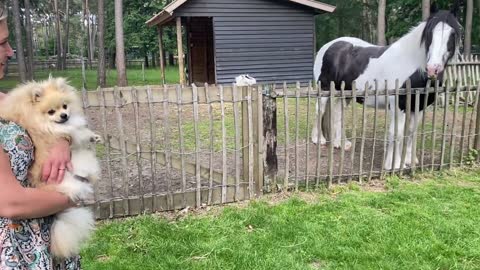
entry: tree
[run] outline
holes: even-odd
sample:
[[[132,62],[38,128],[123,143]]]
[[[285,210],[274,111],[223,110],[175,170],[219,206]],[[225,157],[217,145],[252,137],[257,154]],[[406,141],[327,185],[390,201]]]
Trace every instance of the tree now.
[[[98,15],[97,13],[98,19],[98,68],[97,85],[101,87],[106,87],[106,68],[105,61],[106,63],[105,54],[105,47],[104,43],[105,35],[104,30],[105,32],[105,17],[104,0],[98,0]]]
[[[385,31],[386,27],[385,17],[386,7],[386,0],[379,0],[378,9],[378,13],[377,32],[377,39],[378,37],[377,44],[385,47],[386,43]]]
[[[18,65],[18,69],[20,77],[21,82],[25,82],[27,80],[26,71],[25,59],[24,54],[24,50],[22,40],[22,30],[20,10],[19,4],[19,0],[14,0],[12,1],[13,5],[13,12],[15,32],[16,52],[17,61]]]
[[[473,9],[473,0],[467,0],[466,11],[465,31],[464,50],[464,55],[468,57],[469,57],[471,53],[472,41],[472,29]]]
[[[125,49],[124,42],[123,19],[123,5],[122,0],[115,0],[114,6],[115,10],[115,30],[116,52],[116,58],[117,80],[117,86],[127,86],[127,82],[125,60]]]
[[[62,66],[66,68],[67,66],[66,61],[67,63],[67,52],[69,52],[69,39],[70,27],[69,29],[70,21],[70,15],[69,17],[70,11],[69,0],[66,0],[65,3],[65,28],[64,26],[65,32],[65,44],[63,48],[62,61]]]
[[[422,20],[427,20],[430,14],[430,0],[422,0]]]
[[[54,0],[54,8],[56,23],[55,22],[56,28],[56,36],[57,56],[57,69],[60,70],[64,70],[63,62],[62,60],[63,52],[63,48],[61,32],[61,23],[60,14],[58,6],[58,0]]]
[[[30,4],[30,0],[24,0],[25,14],[25,19],[26,41],[27,51],[26,72],[26,78],[29,80],[33,80],[34,76],[34,51],[33,49],[32,30],[31,14],[30,13],[31,9]]]

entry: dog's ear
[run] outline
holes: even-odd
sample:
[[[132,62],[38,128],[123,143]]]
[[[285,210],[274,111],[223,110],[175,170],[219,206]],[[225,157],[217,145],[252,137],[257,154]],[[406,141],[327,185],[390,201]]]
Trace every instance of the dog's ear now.
[[[32,103],[36,103],[40,101],[42,96],[43,92],[42,88],[38,87],[35,87],[32,91]]]

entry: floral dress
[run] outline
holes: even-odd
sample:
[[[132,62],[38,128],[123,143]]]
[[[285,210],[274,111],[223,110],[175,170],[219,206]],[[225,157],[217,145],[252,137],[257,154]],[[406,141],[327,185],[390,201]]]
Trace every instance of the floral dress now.
[[[59,262],[54,260],[49,251],[50,241],[50,229],[53,219],[52,217],[21,220],[13,220],[0,217],[0,270],[40,270],[61,269],[76,270],[80,269],[80,260],[79,256]],[[0,145],[10,158],[12,171],[22,186],[28,187],[27,174],[28,168],[32,162],[34,148],[31,140],[25,130],[16,124],[11,122],[0,119]]]

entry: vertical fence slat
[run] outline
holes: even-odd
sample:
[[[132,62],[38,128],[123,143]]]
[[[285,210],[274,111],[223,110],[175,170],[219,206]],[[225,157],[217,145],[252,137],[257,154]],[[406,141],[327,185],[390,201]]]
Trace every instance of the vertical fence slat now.
[[[399,105],[399,83],[398,78],[395,82],[395,96],[394,121],[394,138],[393,143],[394,141],[393,153],[392,164],[391,169],[392,167],[392,173],[395,172],[397,160],[397,156],[398,152],[402,150],[397,148],[398,143],[401,138],[399,138],[399,116],[400,112]]]
[[[385,109],[384,108],[385,113],[384,122],[384,126],[385,130],[383,138],[383,156],[381,164],[381,170],[380,174],[382,179],[385,178],[385,172],[386,174],[385,165],[386,167],[385,161],[386,161],[388,142],[387,144],[388,138],[388,133],[389,125],[388,127],[389,105],[389,95],[387,94],[388,88],[388,81],[385,80],[384,85],[384,89],[385,91],[384,95]]]
[[[256,158],[257,163],[255,167],[256,196],[260,196],[263,195],[264,185],[264,150],[264,127],[263,98],[262,89],[259,85],[256,90],[255,108],[256,108],[254,117],[256,126],[256,138],[254,139],[256,142],[256,146],[254,149],[255,153],[254,154]]]
[[[106,167],[109,180],[110,186],[111,197],[114,197],[114,184],[111,165],[111,149],[110,140],[111,136],[108,134],[107,127],[106,99],[104,90],[100,88],[99,93],[101,97],[101,108],[100,106],[101,113],[102,125],[104,137],[104,145],[106,149],[106,161],[107,165]],[[109,218],[114,218],[114,211],[113,200],[110,200],[109,205]]]
[[[455,93],[454,104],[454,108],[451,132],[450,141],[450,156],[449,167],[451,168],[453,164],[454,160],[454,155],[455,151],[454,151],[456,144],[455,145],[456,135],[456,127],[457,119],[456,121],[458,111],[460,94],[460,86],[458,81],[456,81]]]
[[[350,161],[352,170],[350,171],[354,171],[356,146],[357,136],[357,123],[356,102],[356,94],[357,96],[356,81],[352,82],[352,104],[352,120],[353,126],[352,124],[351,143],[352,141]],[[351,173],[348,177],[347,181],[349,182],[353,179]]]
[[[298,82],[296,83],[295,94],[295,149],[294,147],[295,155],[295,191],[298,191],[298,187],[299,183],[298,179],[299,165],[299,151],[298,147],[299,131],[299,107],[300,87],[300,83]]]
[[[378,92],[379,92],[377,79],[376,81],[375,79],[375,93],[374,102],[375,102],[374,109],[374,116],[373,131],[372,148],[372,152],[371,161],[370,159],[371,164],[368,176],[368,180],[369,182],[372,178],[373,171],[374,167],[374,163],[376,150],[376,142],[377,124],[378,104],[378,99],[379,97]]]
[[[121,151],[122,174],[124,189],[125,192],[122,197],[124,198],[123,203],[124,201],[124,216],[128,216],[130,212],[129,205],[129,201],[126,199],[124,199],[129,197],[129,191],[128,174],[127,170],[128,166],[127,160],[126,145],[126,140],[123,125],[123,118],[122,114],[120,110],[122,103],[120,95],[120,92],[117,87],[115,87],[114,94],[115,106],[115,110],[117,121],[117,126],[119,133],[119,139]]]
[[[140,122],[139,115],[139,107],[138,94],[137,89],[133,88],[131,90],[132,101],[132,105],[135,117],[135,128],[136,150],[136,156],[137,170],[140,192],[142,193],[140,194],[141,202],[140,200],[141,206],[141,210],[142,212],[146,210],[145,208],[144,197],[145,193],[144,189],[143,176],[141,161],[141,151],[140,146],[141,142],[140,133],[139,120]]]
[[[475,121],[475,131],[474,148],[475,150],[480,151],[480,95],[480,81],[478,81],[477,84],[477,88],[476,92],[477,96],[477,102],[475,105],[476,114]],[[479,162],[480,160],[480,156],[477,151],[477,156],[476,161]]]
[[[310,155],[309,138],[309,134],[310,130],[309,129],[310,123],[311,97],[312,87],[312,83],[310,80],[308,87],[307,92],[308,90],[307,97],[307,108],[306,123],[305,144],[306,153],[305,164],[305,185],[306,191],[309,191],[309,171]]]
[[[166,158],[165,167],[165,178],[167,186],[167,207],[170,209],[174,209],[173,194],[172,188],[171,171],[171,155],[170,134],[169,111],[168,90],[167,85],[163,85],[163,128],[164,146],[165,160]],[[156,153],[152,150],[156,149],[155,142],[156,142],[154,122],[152,121],[153,115],[152,94],[150,88],[148,88],[147,93],[148,102],[149,106],[150,124],[151,140],[151,150],[152,148],[151,157],[152,182],[155,187],[156,175]],[[155,195],[155,189],[154,187],[154,193]]]
[[[334,105],[336,101],[336,98],[334,97],[335,93],[335,83],[331,81],[330,86],[330,98],[329,107],[328,109],[330,113],[329,114],[330,119],[328,119],[329,123],[329,141],[328,150],[329,148],[328,157],[328,186],[329,188],[332,184],[333,176],[333,163],[334,155],[333,157],[334,151],[334,146],[333,148],[334,138]]]
[[[470,118],[469,131],[469,138],[468,143],[469,149],[475,149],[474,141],[476,136],[475,134],[474,119],[475,121],[476,104],[478,103],[480,87],[480,84],[479,84],[476,89],[473,95],[474,95],[474,100],[472,104],[472,110]],[[476,82],[471,85],[474,87],[475,87],[476,83]]]
[[[289,149],[290,145],[289,134],[289,122],[288,107],[287,86],[285,81],[283,85],[284,98],[283,102],[284,108],[284,116],[285,136],[285,165],[284,188],[285,191],[288,190],[289,172]]]
[[[176,86],[177,106],[177,115],[179,135],[180,158],[181,160],[180,166],[181,170],[181,184],[182,202],[181,207],[184,208],[187,206],[186,197],[186,187],[187,183],[186,181],[185,162],[185,156],[184,158],[185,152],[184,142],[183,123],[183,104],[182,100],[183,86],[178,85]]]
[[[463,166],[464,162],[464,144],[465,140],[466,122],[468,106],[468,103],[465,99],[463,106],[462,125],[461,135],[460,150],[460,166]],[[470,91],[470,85],[467,85],[466,87],[467,95]],[[466,91],[462,92],[465,93],[465,92]],[[468,147],[467,150],[468,152]]]
[[[195,145],[195,169],[196,191],[196,206],[198,209],[201,205],[201,187],[200,164],[200,137],[198,125],[199,121],[199,115],[198,94],[198,90],[195,84],[193,84],[192,87],[193,114],[194,121]]]
[[[432,137],[431,144],[432,142],[431,155],[431,171],[433,171],[435,166],[435,160],[436,134],[437,125],[436,121],[437,111],[437,104],[436,102],[432,105],[434,106],[433,111],[433,117],[432,121],[433,125],[432,130]],[[438,97],[439,84],[438,79],[436,82],[435,80],[434,91],[434,96],[437,97]]]
[[[440,156],[440,169],[443,169],[444,165],[445,152],[447,133],[446,135],[447,129],[447,125],[448,121],[447,114],[449,111],[449,101],[448,103],[450,93],[448,85],[444,85],[444,91],[445,101],[443,105],[444,109],[443,121],[442,134],[441,153]]]
[[[423,173],[424,171],[424,166],[425,148],[426,135],[425,132],[426,116],[427,112],[426,110],[428,103],[428,97],[430,93],[429,92],[431,84],[431,83],[429,79],[425,88],[424,105],[423,103],[424,112],[422,116],[421,139],[421,149],[420,168]]]
[[[363,173],[364,175],[363,169],[364,151],[365,147],[366,135],[366,119],[367,121],[366,112],[366,106],[362,106],[362,121],[361,142],[360,148],[359,167],[359,182],[362,183],[363,181]],[[369,83],[367,82],[364,87],[364,92],[363,90],[364,95],[365,96],[363,96],[365,103],[368,98]]]
[[[401,156],[400,169],[400,174],[401,176],[404,171],[405,161],[409,136],[411,136],[410,132],[411,110],[411,82],[409,78],[406,82],[406,107],[405,112],[406,116],[404,129],[403,136],[401,139],[403,143],[402,144]]]
[[[248,90],[247,99],[247,103],[248,109],[247,107],[248,115],[248,151],[249,155],[248,160],[248,176],[249,186],[249,197],[250,199],[254,197],[254,184],[253,169],[254,165],[253,148],[253,131],[252,98],[252,88],[248,86],[247,92]]]
[[[213,108],[213,104],[210,98],[210,90],[208,84],[205,84],[206,100],[208,106],[209,124],[209,189],[207,201],[207,204],[210,205],[212,204],[213,194],[213,171],[214,139],[214,135],[213,131],[214,129]]]
[[[235,201],[239,201],[240,197],[240,156],[239,152],[240,150],[240,124],[239,118],[240,120],[240,115],[238,107],[238,89],[235,83],[233,86],[233,112],[234,116],[235,136],[234,134],[235,148],[234,158],[235,168]],[[209,93],[206,93],[207,98]]]
[[[317,141],[317,148],[316,169],[316,174],[315,185],[317,189],[319,187],[319,183],[321,171],[321,139],[320,132],[322,128],[322,115],[319,113],[321,112],[320,105],[322,97],[321,96],[322,90],[320,81],[319,80],[317,87],[317,106],[316,110],[317,118],[315,121],[317,121],[317,136],[318,134]]]
[[[340,166],[339,164],[337,183],[340,183],[341,178],[343,174],[344,165],[345,149],[346,142],[345,125],[345,115],[344,111],[346,106],[345,97],[345,83],[343,80],[340,87],[340,92],[341,96],[339,99],[339,101],[341,105],[341,112],[340,110],[341,118],[341,139],[340,160]]]
[[[225,116],[224,95],[224,89],[222,85],[221,84],[219,88],[220,94],[221,117],[222,139],[222,193],[221,197],[222,203],[226,203],[227,189],[227,160],[226,137]]]
[[[416,155],[417,147],[417,132],[420,110],[420,94],[418,90],[418,88],[415,92],[415,98],[414,119],[414,128],[412,132],[412,137],[411,139],[412,143],[411,164],[411,172],[412,176],[414,175],[416,171],[417,161],[417,153]],[[425,112],[425,108],[423,108],[422,113],[423,115]],[[448,104],[448,101],[445,102]]]

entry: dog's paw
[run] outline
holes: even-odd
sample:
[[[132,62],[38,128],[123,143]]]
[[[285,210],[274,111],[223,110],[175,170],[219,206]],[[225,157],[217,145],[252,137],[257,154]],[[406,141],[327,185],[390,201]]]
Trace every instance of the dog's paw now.
[[[70,178],[66,179],[60,184],[58,186],[59,191],[67,196],[73,201],[90,201],[94,199],[94,192],[93,188],[91,184],[80,181],[74,178]]]
[[[101,135],[95,134],[90,138],[90,142],[94,143],[99,144],[103,143],[103,137],[102,139]]]

